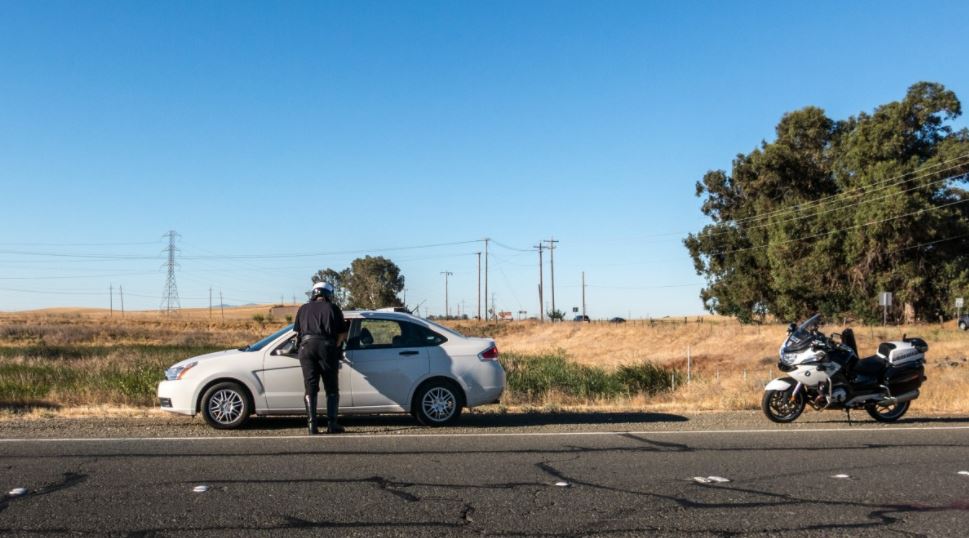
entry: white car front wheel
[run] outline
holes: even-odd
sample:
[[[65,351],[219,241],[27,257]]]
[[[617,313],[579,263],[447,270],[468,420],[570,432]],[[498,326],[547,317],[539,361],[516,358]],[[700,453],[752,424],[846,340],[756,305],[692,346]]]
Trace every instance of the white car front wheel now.
[[[203,417],[210,426],[219,429],[235,429],[247,422],[252,411],[248,393],[240,384],[233,382],[220,382],[207,389],[201,398],[200,405]]]

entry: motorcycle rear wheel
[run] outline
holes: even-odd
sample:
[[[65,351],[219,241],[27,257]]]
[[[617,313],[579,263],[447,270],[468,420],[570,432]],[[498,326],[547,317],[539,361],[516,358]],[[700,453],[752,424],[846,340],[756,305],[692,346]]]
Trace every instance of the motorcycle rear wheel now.
[[[774,422],[781,423],[788,423],[794,421],[802,414],[806,404],[804,393],[800,391],[792,396],[793,386],[785,390],[769,390],[765,391],[762,401],[762,409],[767,418]]]
[[[867,406],[866,410],[873,419],[880,422],[894,422],[901,418],[908,410],[910,406],[911,401],[907,401],[900,403],[888,406],[880,406],[876,404]]]

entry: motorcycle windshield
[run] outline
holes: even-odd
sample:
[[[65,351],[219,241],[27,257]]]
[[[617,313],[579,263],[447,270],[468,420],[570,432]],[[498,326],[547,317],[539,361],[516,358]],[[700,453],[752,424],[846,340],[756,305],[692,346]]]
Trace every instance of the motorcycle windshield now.
[[[803,351],[809,348],[814,338],[812,332],[820,323],[820,314],[816,314],[797,327],[788,337],[783,346],[783,353],[795,353]]]

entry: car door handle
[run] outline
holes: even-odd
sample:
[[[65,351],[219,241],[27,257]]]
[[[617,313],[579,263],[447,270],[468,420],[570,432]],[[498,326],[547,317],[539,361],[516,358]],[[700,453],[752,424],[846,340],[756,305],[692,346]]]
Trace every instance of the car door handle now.
[[[419,354],[419,351],[410,350],[408,351],[403,351],[399,352],[399,355],[404,356],[410,356]]]

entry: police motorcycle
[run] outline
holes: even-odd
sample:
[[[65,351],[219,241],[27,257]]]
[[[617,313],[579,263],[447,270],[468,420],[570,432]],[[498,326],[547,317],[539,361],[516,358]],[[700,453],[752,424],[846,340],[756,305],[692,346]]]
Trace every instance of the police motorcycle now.
[[[922,338],[907,338],[903,335],[901,340],[880,343],[876,355],[860,359],[853,331],[848,327],[840,334],[835,333],[827,336],[820,332],[821,316],[818,313],[798,326],[790,325],[787,338],[779,349],[779,369],[787,375],[768,382],[762,400],[762,409],[768,419],[783,424],[797,419],[808,404],[816,410],[837,409],[845,410],[850,421],[850,410],[864,408],[873,419],[882,422],[894,422],[907,412],[912,401],[920,396],[919,388],[925,379],[924,370],[925,354],[929,348]]]

